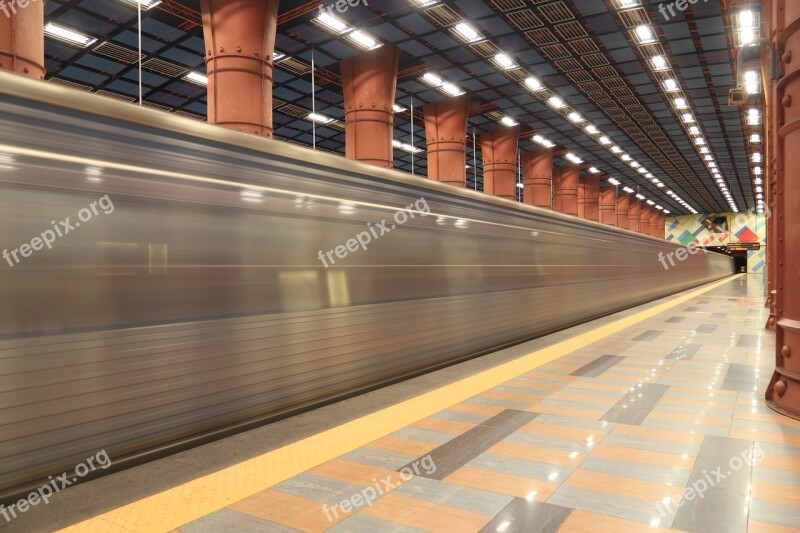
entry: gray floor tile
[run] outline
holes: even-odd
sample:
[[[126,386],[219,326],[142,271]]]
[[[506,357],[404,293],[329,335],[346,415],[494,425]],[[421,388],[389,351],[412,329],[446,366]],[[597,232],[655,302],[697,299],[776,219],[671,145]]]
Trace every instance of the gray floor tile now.
[[[800,529],[800,507],[759,500],[752,500],[750,504],[750,519],[764,522],[773,523],[792,528],[796,528]]]
[[[574,469],[571,468],[512,457],[508,457],[489,453],[485,453],[480,455],[468,463],[468,465],[477,468],[535,479],[550,481],[556,483],[563,482]]]
[[[651,341],[655,339],[665,332],[658,330],[648,330],[633,338],[633,340],[638,341]]]
[[[641,425],[668,389],[666,385],[645,384],[641,387],[638,387],[621,398],[602,418],[603,421],[633,425]]]
[[[715,324],[699,324],[695,330],[698,333],[712,333],[716,331],[718,326]]]
[[[361,513],[357,513],[325,531],[335,533],[373,533],[377,532],[386,533],[425,533],[423,530],[384,520]]]
[[[419,476],[395,489],[394,493],[426,501],[477,513],[492,517],[498,513],[513,500],[513,496],[467,487]]]
[[[734,458],[751,457],[753,446],[751,441],[712,436],[706,436],[703,442],[688,483],[688,487],[694,487],[698,494],[703,493],[701,498],[686,499],[676,515],[672,528],[690,531],[719,531],[744,532],[747,528],[747,514],[743,512],[732,512],[738,509],[745,510],[748,505],[747,498],[752,466],[742,461],[738,470],[732,468]],[[726,478],[719,480],[715,471]]]
[[[656,502],[649,502],[637,499],[570,486],[562,486],[548,499],[547,503],[563,506],[640,522],[648,525],[654,520],[662,520],[667,525],[671,520],[673,511],[664,508],[665,515],[662,515]]]
[[[542,502],[532,501],[516,497],[512,502],[479,531],[482,533],[552,533],[557,531],[572,511],[570,508]]]
[[[262,519],[230,509],[225,508],[179,528],[184,533],[217,533],[221,531],[235,531],[239,533],[302,533],[293,528]]]
[[[314,500],[324,504],[334,505],[360,492],[364,487],[346,482],[312,474],[306,472],[293,477],[274,486],[271,489],[304,498]]]
[[[690,360],[694,358],[694,357],[701,347],[701,344],[691,343],[682,343],[671,352],[665,359]]]
[[[689,478],[689,472],[679,469],[634,463],[601,457],[590,456],[581,463],[579,469],[636,479],[674,486],[684,486]]]
[[[587,377],[596,377],[604,372],[624,359],[625,358],[615,355],[603,355],[593,361],[570,373],[569,375]]]
[[[436,466],[436,470],[429,474],[425,473],[421,475],[440,481],[481,454],[487,449],[516,431],[521,427],[536,418],[536,413],[522,411],[506,410],[487,420],[484,424],[477,426],[462,434],[457,436],[445,444],[435,449],[428,454]]]

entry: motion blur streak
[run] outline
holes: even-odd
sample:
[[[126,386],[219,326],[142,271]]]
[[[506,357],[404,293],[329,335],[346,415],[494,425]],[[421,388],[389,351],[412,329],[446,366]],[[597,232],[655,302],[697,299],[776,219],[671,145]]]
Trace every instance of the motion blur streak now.
[[[652,258],[677,247],[664,241],[518,204],[399,173],[0,72],[0,143],[9,156],[0,177],[0,250],[19,243],[106,193],[114,199],[115,215],[102,218],[0,275],[0,498],[40,484],[49,472],[64,471],[100,448],[115,458],[115,469],[137,454],[168,451],[326,402],[733,274],[732,258],[714,254],[693,257],[667,272]],[[422,197],[426,198],[434,214],[411,219],[389,238],[327,270],[314,260],[318,250],[351,237],[365,225]],[[270,191],[263,199],[241,195],[248,190]]]

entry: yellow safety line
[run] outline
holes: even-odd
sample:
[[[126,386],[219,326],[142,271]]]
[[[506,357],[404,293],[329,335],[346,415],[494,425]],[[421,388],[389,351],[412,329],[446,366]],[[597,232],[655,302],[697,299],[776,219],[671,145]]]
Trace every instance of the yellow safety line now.
[[[654,316],[731,281],[739,275],[706,286],[691,293],[526,355],[429,392],[219,471],[124,506],[62,530],[66,532],[139,532],[144,533],[167,532],[210,514],[398,430],[590,344]]]

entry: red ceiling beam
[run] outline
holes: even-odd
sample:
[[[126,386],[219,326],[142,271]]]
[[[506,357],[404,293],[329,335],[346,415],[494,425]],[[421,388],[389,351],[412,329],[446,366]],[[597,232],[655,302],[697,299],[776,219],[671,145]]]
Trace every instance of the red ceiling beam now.
[[[202,18],[200,12],[185,6],[174,0],[164,0],[156,6],[157,8],[183,20],[188,28],[202,27]]]
[[[313,0],[301,6],[283,13],[278,16],[278,24],[279,26],[307,14],[318,10],[318,9],[325,4],[319,0]]]

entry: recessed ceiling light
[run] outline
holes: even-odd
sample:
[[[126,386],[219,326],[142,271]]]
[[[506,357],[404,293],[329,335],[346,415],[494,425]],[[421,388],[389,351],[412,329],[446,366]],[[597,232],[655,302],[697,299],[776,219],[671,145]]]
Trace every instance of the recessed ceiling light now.
[[[502,68],[505,70],[515,69],[518,66],[511,57],[503,53],[499,53],[494,58],[495,62]]]
[[[307,115],[308,119],[314,122],[322,124],[327,124],[335,120],[331,118],[318,113],[311,113]]]
[[[640,43],[643,44],[650,43],[655,41],[654,33],[651,27],[647,25],[639,25],[635,31]]]
[[[394,104],[393,106],[393,110],[395,113],[399,113],[403,112],[407,110],[408,109],[398,104]]]
[[[593,174],[597,174],[601,172],[600,170],[593,166],[589,168],[589,172]]]
[[[686,113],[682,115],[682,120],[687,123],[692,123],[696,122],[695,118],[694,117],[691,113]]]
[[[191,71],[183,77],[183,80],[199,85],[204,86],[208,86],[208,80],[207,76],[200,73],[193,71]]]
[[[617,186],[620,185],[620,182],[616,179],[612,177],[609,177],[607,181],[613,185]]]
[[[319,16],[314,19],[313,20],[333,31],[337,33],[342,34],[352,31],[353,28],[349,26],[340,19],[321,9]]]
[[[759,109],[750,108],[747,113],[747,125],[760,125],[761,121],[761,115]]]
[[[674,104],[676,108],[677,109],[684,109],[688,108],[687,101],[683,98],[677,98],[674,100]]]
[[[56,39],[81,46],[85,48],[95,43],[97,39],[68,28],[50,22],[45,25],[44,30],[45,34]]]
[[[602,136],[601,138],[600,136],[599,142],[604,145],[610,144],[612,141],[606,136]]]
[[[618,153],[622,152],[621,148],[619,148],[619,147],[615,145],[611,147],[611,151],[614,153]]]
[[[357,30],[350,33],[347,37],[353,41],[360,46],[368,50],[373,50],[383,45],[368,34],[360,30]]]
[[[482,38],[480,35],[472,26],[465,22],[462,22],[455,26],[454,30],[463,38],[468,42],[474,42],[479,40]]]
[[[567,153],[566,155],[565,153],[565,158],[576,164],[579,164],[583,162],[583,160],[579,158],[579,157],[572,153]]]
[[[587,132],[588,133],[592,135],[598,134],[601,132],[593,125],[587,125],[585,129]]]
[[[759,152],[755,152],[757,153],[753,153],[751,157],[751,161],[754,163],[758,163],[762,162],[762,154]]]
[[[675,79],[670,78],[665,80],[664,79],[663,85],[664,89],[668,92],[676,91],[679,90],[678,84],[677,83]]]
[[[586,121],[579,114],[575,112],[570,112],[572,113],[569,113],[568,117],[572,122],[576,123],[580,123]]]
[[[441,86],[440,90],[451,96],[458,96],[465,93],[462,90],[452,83],[446,83]]]
[[[650,59],[653,70],[658,71],[667,69],[668,65],[665,57],[660,55],[656,55]]]
[[[631,156],[627,154],[623,154],[621,157],[622,160],[625,161],[629,161],[633,158]]]
[[[443,84],[444,82],[440,77],[432,73],[427,73],[422,76],[422,80],[429,84],[437,87]]]
[[[544,87],[537,78],[532,77],[528,77],[525,81],[526,86],[531,90],[535,91],[539,91],[544,89]]]
[[[562,108],[566,105],[562,99],[556,96],[552,96],[552,97],[548,99],[548,103],[553,107],[557,109]]]
[[[509,127],[518,125],[519,123],[510,117],[506,116],[503,116],[500,121],[502,124]]]

